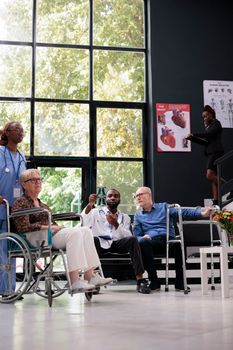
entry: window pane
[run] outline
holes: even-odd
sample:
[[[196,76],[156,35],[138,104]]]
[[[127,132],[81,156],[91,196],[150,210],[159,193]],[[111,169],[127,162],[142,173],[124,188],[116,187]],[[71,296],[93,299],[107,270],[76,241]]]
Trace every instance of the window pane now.
[[[37,47],[37,61],[36,84],[36,97],[71,99],[88,99],[89,74],[89,56],[87,50],[70,49]]]
[[[31,55],[31,48],[29,47],[0,45],[0,96],[29,97],[31,94],[31,65],[32,60]]]
[[[144,101],[144,54],[140,53],[108,51],[94,51],[94,100],[132,101],[130,102],[136,101],[140,102]]]
[[[138,187],[143,185],[143,162],[135,162],[113,161],[97,161],[97,187],[116,188],[121,194],[121,203],[119,209],[124,212],[130,214],[134,214],[136,207],[134,202],[133,195]]]
[[[133,109],[114,109],[98,108],[97,113],[97,156],[116,157],[142,157],[142,111]]]
[[[37,41],[40,42],[54,43],[75,44],[89,44],[89,0],[75,0],[71,1],[63,0],[39,0],[37,3]]]
[[[23,41],[32,41],[32,0],[0,0],[0,40]]]
[[[81,209],[81,202],[82,168],[58,168],[42,167],[44,168],[39,168],[41,172],[43,180],[42,189],[40,196],[41,200],[47,204],[51,208],[53,213],[61,213],[73,211],[79,212]]]
[[[30,105],[29,103],[21,102],[2,102],[1,100],[0,105],[1,127],[1,128],[5,126],[8,122],[16,121],[21,123],[25,131],[25,135],[24,139],[20,145],[19,146],[20,151],[21,151],[26,154],[29,155],[30,151],[30,146],[29,148],[30,140]]]
[[[111,46],[141,47],[144,47],[144,0],[94,0],[94,45]]]
[[[39,155],[68,156],[89,156],[89,109],[88,105],[72,104],[53,104],[37,103],[35,109],[35,154]]]

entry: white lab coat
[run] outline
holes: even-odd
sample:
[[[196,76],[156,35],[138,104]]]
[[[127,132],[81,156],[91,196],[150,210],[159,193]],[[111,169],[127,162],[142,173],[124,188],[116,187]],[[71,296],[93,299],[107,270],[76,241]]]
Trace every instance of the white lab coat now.
[[[112,242],[123,238],[133,236],[130,229],[131,223],[131,218],[126,214],[122,213],[118,210],[117,213],[118,219],[117,220],[119,225],[116,230],[113,225],[109,224],[106,218],[106,214],[110,212],[106,206],[92,209],[87,215],[85,212],[85,207],[81,214],[83,218],[83,222],[84,226],[88,226],[92,230],[93,236],[105,236],[110,239],[106,239],[100,238],[100,243],[102,248],[106,249],[110,248]]]

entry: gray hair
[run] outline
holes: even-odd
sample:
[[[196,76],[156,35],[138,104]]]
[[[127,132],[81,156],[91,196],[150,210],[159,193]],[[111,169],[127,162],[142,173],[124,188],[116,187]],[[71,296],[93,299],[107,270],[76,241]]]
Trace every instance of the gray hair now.
[[[142,186],[138,188],[137,191],[140,189],[144,189],[146,191],[152,196],[152,192],[150,187]]]
[[[37,176],[41,176],[40,171],[37,169],[31,168],[33,169],[28,169],[23,171],[21,174],[19,180],[20,178],[20,182],[21,184],[23,183],[31,178],[36,175]]]

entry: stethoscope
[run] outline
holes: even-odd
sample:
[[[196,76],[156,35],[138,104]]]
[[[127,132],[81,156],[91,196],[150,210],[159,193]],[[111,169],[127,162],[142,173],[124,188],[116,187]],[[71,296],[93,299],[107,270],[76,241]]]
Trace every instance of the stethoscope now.
[[[10,172],[10,168],[7,165],[6,151],[8,151],[11,161],[14,171],[15,175],[16,173],[16,178],[18,179],[20,167],[21,167],[21,166],[22,161],[25,165],[26,167],[26,163],[24,158],[20,151],[17,150],[17,152],[19,155],[19,159],[18,168],[16,172],[14,161],[12,157],[11,153],[7,147],[5,145],[4,154],[5,172],[8,173]]]

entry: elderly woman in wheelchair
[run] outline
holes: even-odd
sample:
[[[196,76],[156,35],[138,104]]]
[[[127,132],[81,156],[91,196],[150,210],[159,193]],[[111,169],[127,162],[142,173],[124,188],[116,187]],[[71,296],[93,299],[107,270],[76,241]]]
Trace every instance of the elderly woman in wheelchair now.
[[[69,273],[69,277],[71,286],[71,293],[86,292],[107,284],[112,282],[112,278],[107,278],[101,277],[98,273],[94,274],[94,269],[100,265],[100,261],[95,248],[93,237],[90,229],[86,227],[80,227],[76,226],[71,228],[65,228],[57,224],[52,218],[51,228],[52,232],[52,247],[56,249],[61,249],[66,251],[67,261]],[[22,172],[20,179],[21,184],[24,190],[24,195],[16,200],[12,208],[12,212],[19,210],[31,208],[45,208],[51,212],[50,208],[39,199],[38,196],[42,188],[42,181],[40,172],[36,169],[29,169]],[[35,213],[28,215],[19,216],[14,218],[14,223],[16,227],[16,231],[25,233],[28,232],[42,230],[49,228],[48,216],[45,210],[44,212]],[[80,275],[81,271],[84,271],[84,280],[80,279]]]

